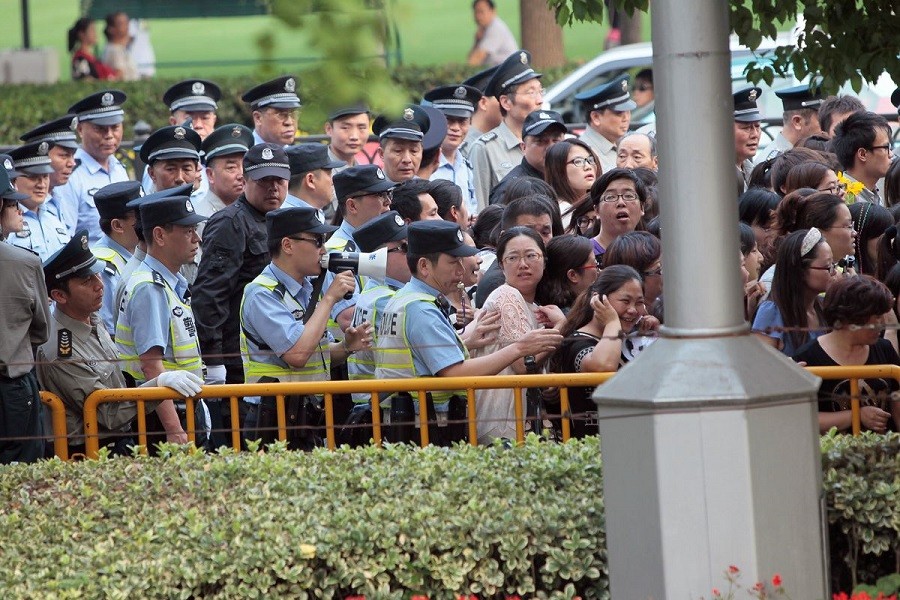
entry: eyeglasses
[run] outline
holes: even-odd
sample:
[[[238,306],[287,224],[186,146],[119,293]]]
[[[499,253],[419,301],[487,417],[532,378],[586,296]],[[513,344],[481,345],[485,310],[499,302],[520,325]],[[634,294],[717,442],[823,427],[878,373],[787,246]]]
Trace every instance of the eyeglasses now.
[[[596,162],[593,156],[588,156],[586,157],[577,157],[573,159],[568,160],[566,164],[570,164],[577,168],[583,168],[587,165],[588,166],[595,166]]]
[[[408,250],[408,243],[404,242],[395,247],[388,249],[386,253],[401,253],[406,254]]]
[[[528,96],[533,98],[537,96],[543,96],[546,92],[545,88],[541,87],[541,88],[531,90],[526,92],[517,90],[510,93],[509,95],[521,95]]]
[[[543,260],[545,258],[542,254],[535,252],[530,252],[523,255],[512,255],[504,256],[502,260],[503,264],[509,266],[517,265],[523,258],[527,264],[535,264]]]
[[[386,190],[388,191],[377,193],[372,193],[362,194],[354,196],[350,196],[348,199],[358,200],[364,198],[371,197],[375,197],[380,198],[382,204],[388,205],[392,202],[393,196],[393,190]]]
[[[310,243],[314,245],[318,249],[324,247],[325,243],[325,239],[318,236],[314,238],[287,236],[291,239],[297,241],[305,241]]]
[[[577,267],[576,266],[576,270],[583,270],[600,269],[600,264],[595,261],[591,264],[584,265]]]
[[[626,202],[635,202],[639,200],[638,196],[635,192],[627,191],[620,194],[609,192],[611,193],[605,193],[600,197],[600,201],[608,203],[618,202],[619,197]]]
[[[873,146],[868,149],[873,151],[879,149],[884,149],[888,151],[889,153],[891,150],[891,144],[883,144],[885,145]]]
[[[832,184],[818,189],[817,191],[828,191],[834,194],[844,193],[847,189],[847,185],[842,183],[832,183]]]
[[[814,270],[828,271],[832,275],[836,274],[837,266],[834,262],[830,266],[824,267],[809,266],[808,268]]]
[[[645,277],[658,276],[662,276],[662,268],[661,266],[653,270],[641,272],[644,276]]]
[[[579,217],[576,221],[578,228],[583,230],[593,226],[596,220],[596,217],[590,217],[582,216],[584,217]]]

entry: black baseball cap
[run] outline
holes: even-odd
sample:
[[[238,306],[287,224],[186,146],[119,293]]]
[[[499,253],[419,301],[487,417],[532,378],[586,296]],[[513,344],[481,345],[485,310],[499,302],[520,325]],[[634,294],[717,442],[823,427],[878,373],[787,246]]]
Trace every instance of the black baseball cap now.
[[[478,249],[465,243],[463,233],[457,224],[442,220],[425,220],[413,222],[408,225],[408,234],[409,254],[421,256],[436,253],[443,253],[458,257],[472,256],[478,253]]]

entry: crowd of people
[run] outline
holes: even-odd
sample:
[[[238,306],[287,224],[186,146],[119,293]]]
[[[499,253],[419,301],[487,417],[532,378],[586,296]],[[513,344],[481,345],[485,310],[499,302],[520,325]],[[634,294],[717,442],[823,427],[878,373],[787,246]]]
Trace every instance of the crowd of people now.
[[[72,55],[71,62],[71,76],[73,80],[133,81],[142,78],[152,77],[155,73],[155,55],[146,26],[142,21],[129,18],[125,12],[117,11],[106,16],[105,20],[104,35],[107,40],[102,53],[98,58],[96,51],[98,36],[94,21],[87,17],[80,17],[67,32],[67,48]]]
[[[658,147],[653,133],[629,132],[632,99],[627,74],[578,94],[591,120],[580,137],[570,134],[559,113],[541,108],[543,88],[527,51],[516,51],[498,65],[460,82],[424,91],[422,104],[376,116],[364,104],[331,108],[325,131],[331,143],[294,143],[300,101],[293,76],[278,77],[244,92],[254,125],[216,123],[219,86],[196,78],[173,85],[162,97],[172,117],[137,149],[146,168],[142,181],[117,161],[127,103],[125,93],[107,89],[74,102],[68,113],[36,126],[8,156],[0,156],[1,242],[0,462],[35,460],[45,454],[40,389],[54,393],[65,403],[70,451],[84,451],[83,402],[94,390],[138,386],[168,386],[181,396],[195,395],[203,384],[482,376],[507,373],[616,371],[651,345],[665,316],[659,206],[671,201],[657,192]],[[745,284],[747,318],[762,341],[808,365],[898,363],[896,329],[900,281],[900,244],[896,220],[900,178],[887,121],[846,96],[824,98],[813,84],[775,92],[784,102],[784,128],[770,149],[759,152],[759,87],[734,93],[736,198],[742,224],[734,227]],[[478,391],[475,414],[468,414],[465,391],[430,391],[424,401],[405,392],[383,393],[380,403],[388,440],[412,440],[418,411],[427,411],[431,441],[445,444],[467,437],[467,419],[476,420],[479,443],[513,437],[520,414],[528,414],[527,428],[550,432],[564,417],[578,436],[597,432],[590,390],[572,390],[570,411],[563,415],[554,389],[531,395],[521,412],[510,389]],[[99,406],[100,442],[121,453],[132,443],[136,404],[110,401]],[[863,426],[882,432],[900,426],[900,403],[889,403],[895,382],[867,382]],[[343,441],[366,444],[372,432],[370,394],[356,394],[335,403]],[[316,446],[321,396],[289,397],[287,411],[294,447]],[[239,404],[243,438],[273,438],[277,414],[273,397],[244,397]],[[170,442],[185,443],[183,403],[146,402],[149,426]],[[209,446],[227,443],[230,403],[208,399],[197,403],[197,420]],[[820,428],[850,428],[845,381],[822,390]],[[374,165],[362,151],[371,132],[380,140]],[[381,256],[384,273],[347,268]]]

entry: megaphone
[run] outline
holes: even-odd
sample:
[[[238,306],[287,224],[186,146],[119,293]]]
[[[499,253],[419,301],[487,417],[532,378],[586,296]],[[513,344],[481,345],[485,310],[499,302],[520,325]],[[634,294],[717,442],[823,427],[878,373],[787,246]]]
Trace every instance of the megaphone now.
[[[380,282],[384,282],[386,276],[387,248],[382,248],[373,253],[341,252],[333,252],[323,255],[320,260],[321,267],[335,273],[339,273],[348,270],[359,276],[373,278]],[[353,297],[352,293],[347,296]]]

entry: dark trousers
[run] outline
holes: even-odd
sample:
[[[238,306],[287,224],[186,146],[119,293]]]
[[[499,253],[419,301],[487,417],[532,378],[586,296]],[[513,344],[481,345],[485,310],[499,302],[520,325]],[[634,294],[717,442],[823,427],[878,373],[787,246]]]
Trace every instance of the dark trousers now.
[[[43,438],[42,408],[36,376],[33,371],[15,378],[0,377],[0,464],[7,464],[13,462],[34,462],[44,457],[45,442]]]

